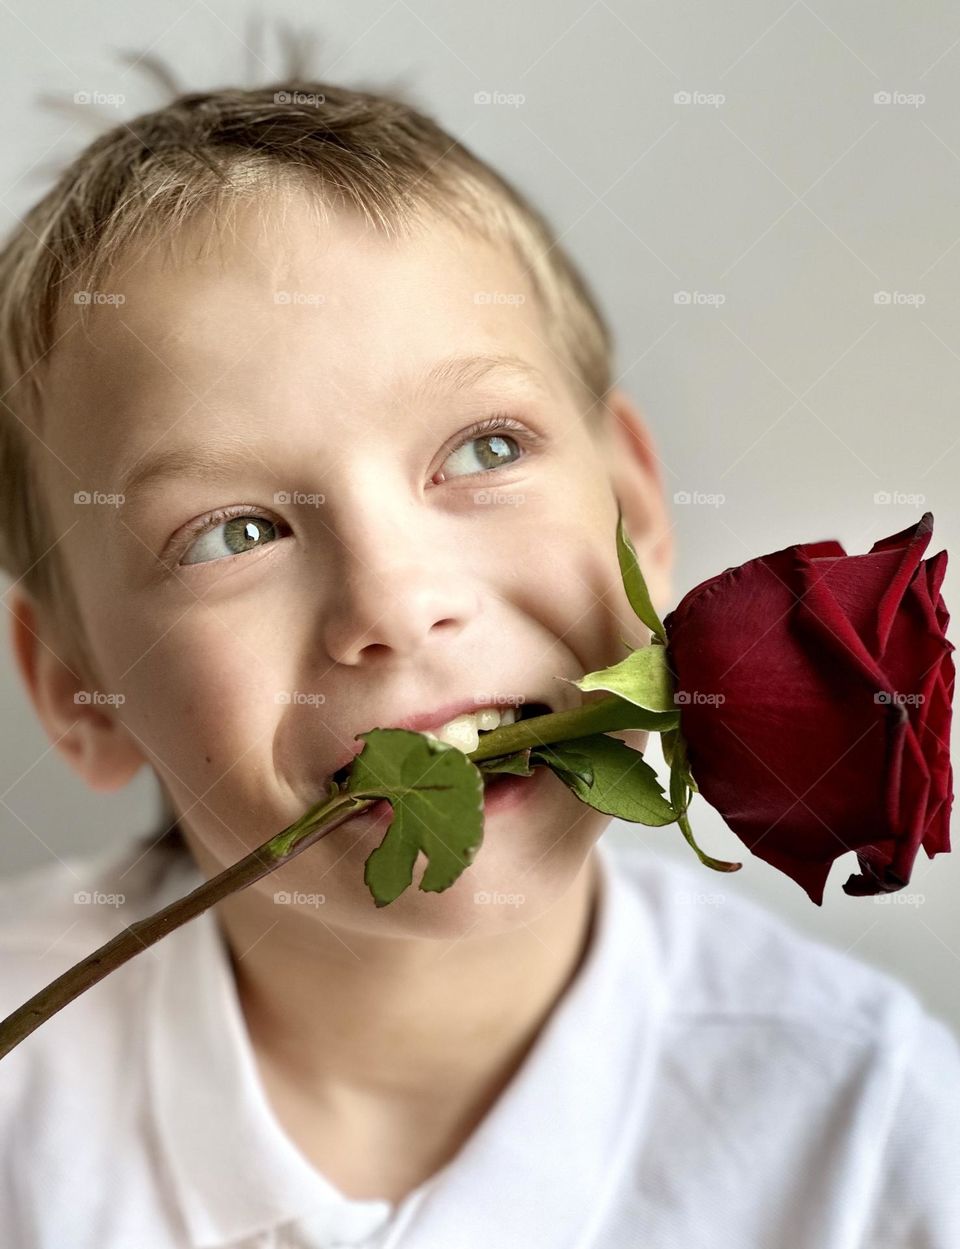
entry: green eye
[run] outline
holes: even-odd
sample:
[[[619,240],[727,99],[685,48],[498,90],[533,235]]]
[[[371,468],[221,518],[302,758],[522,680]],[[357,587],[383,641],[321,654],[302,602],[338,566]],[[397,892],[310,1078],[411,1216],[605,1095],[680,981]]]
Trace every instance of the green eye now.
[[[280,536],[280,525],[256,513],[234,513],[210,517],[179,563],[186,564],[209,562],[246,552],[264,545]]]
[[[515,431],[527,437],[529,433],[521,423],[505,417],[494,417],[478,423],[466,431],[458,444],[444,462],[440,472],[441,478],[481,473],[514,463],[525,454],[520,438],[505,436],[504,431]],[[452,463],[463,472],[448,472],[446,467]],[[474,450],[475,445],[479,447],[479,451]]]
[[[512,462],[519,457],[520,449],[516,440],[499,434],[471,438],[454,452],[444,464],[458,464],[466,474],[493,469]],[[511,459],[511,444],[517,452]]]

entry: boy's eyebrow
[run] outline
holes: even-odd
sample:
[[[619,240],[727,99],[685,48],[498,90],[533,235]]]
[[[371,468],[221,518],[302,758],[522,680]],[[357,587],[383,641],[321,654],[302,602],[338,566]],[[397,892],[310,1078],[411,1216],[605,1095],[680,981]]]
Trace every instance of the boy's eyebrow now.
[[[188,476],[194,479],[214,482],[228,479],[239,465],[249,464],[251,455],[258,456],[260,448],[234,435],[221,440],[214,439],[197,445],[169,447],[151,456],[139,458],[122,476],[117,490],[125,498],[135,498],[169,477]],[[552,395],[549,381],[540,369],[518,356],[506,354],[475,354],[446,357],[436,362],[414,385],[412,393],[415,400],[437,391],[454,391],[466,389],[494,375],[505,380],[524,381],[548,397]]]

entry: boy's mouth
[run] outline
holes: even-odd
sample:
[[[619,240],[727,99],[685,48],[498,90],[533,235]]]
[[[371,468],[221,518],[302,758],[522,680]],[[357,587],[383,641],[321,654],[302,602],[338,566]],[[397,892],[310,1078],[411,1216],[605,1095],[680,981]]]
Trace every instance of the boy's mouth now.
[[[467,755],[477,748],[480,738],[502,725],[549,714],[556,709],[545,701],[523,701],[518,708],[513,705],[506,707],[496,706],[480,707],[472,706],[467,710],[461,710],[445,719],[430,713],[409,717],[397,724],[370,727],[406,728],[455,746]],[[340,784],[346,780],[354,759],[364,746],[359,741],[350,756],[325,778],[324,785],[334,782]]]
[[[425,729],[419,730],[426,735],[449,745],[453,745],[468,755],[478,747],[480,737],[504,725],[543,714],[549,714],[549,707],[543,703],[523,703],[519,709],[512,706],[507,708],[483,707],[459,715],[431,730]]]

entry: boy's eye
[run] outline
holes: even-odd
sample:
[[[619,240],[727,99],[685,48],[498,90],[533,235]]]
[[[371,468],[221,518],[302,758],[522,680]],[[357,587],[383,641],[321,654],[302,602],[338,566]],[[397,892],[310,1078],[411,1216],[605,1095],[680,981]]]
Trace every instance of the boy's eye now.
[[[179,561],[180,565],[210,562],[241,554],[274,541],[290,531],[289,526],[252,511],[236,508],[221,510],[193,525],[194,539]],[[502,431],[517,430],[536,446],[539,438],[518,422],[502,417],[492,417],[471,427],[444,461],[444,466],[430,479],[436,483],[447,478],[489,471],[515,462],[525,454],[518,439],[507,435]],[[462,473],[446,471],[446,466],[452,464],[463,469]],[[480,448],[478,454],[473,451],[474,443]]]
[[[264,537],[268,543],[280,535],[279,530],[288,528],[257,513],[232,513],[224,517],[213,516],[203,522],[204,530],[191,545],[181,560],[181,564],[201,563],[241,554],[264,544]]]
[[[486,471],[515,462],[523,453],[516,438],[505,436],[502,430],[516,428],[516,424],[494,419],[469,431],[457,447],[445,460],[444,464],[457,464],[464,470],[463,475]],[[443,480],[449,476],[462,475],[441,470],[432,480]],[[477,455],[472,449],[476,444],[481,448]],[[494,429],[493,433],[482,433],[485,428]],[[510,444],[517,450],[511,458]]]

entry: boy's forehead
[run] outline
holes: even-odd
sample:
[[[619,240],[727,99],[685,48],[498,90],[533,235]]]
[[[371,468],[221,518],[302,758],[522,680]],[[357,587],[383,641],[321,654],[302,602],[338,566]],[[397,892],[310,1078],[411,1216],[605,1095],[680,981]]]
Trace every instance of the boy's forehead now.
[[[75,321],[51,361],[50,410],[82,425],[89,440],[93,421],[112,445],[148,439],[191,407],[199,424],[203,412],[255,397],[259,407],[308,395],[313,411],[398,398],[412,399],[419,379],[432,371],[442,379],[444,361],[507,356],[524,363],[558,398],[564,371],[548,345],[534,287],[509,249],[463,233],[447,222],[426,223],[409,237],[389,239],[353,217],[338,215],[325,224],[298,198],[280,215],[242,208],[227,227],[190,226],[167,247],[160,244],[115,267],[104,291],[93,293],[84,330]],[[478,369],[471,375],[505,383],[519,381],[520,370]],[[470,381],[471,370],[452,370],[447,380]]]
[[[390,342],[430,341],[448,329],[453,336],[470,330],[495,338],[542,332],[534,287],[510,250],[477,236],[468,237],[447,222],[425,223],[411,237],[387,238],[350,216],[341,215],[322,226],[309,208],[291,209],[282,218],[254,213],[248,206],[230,226],[195,223],[170,240],[115,266],[102,291],[89,293],[87,343],[115,350],[120,343],[137,358],[162,351],[168,364],[235,358],[243,348],[289,346],[291,355],[299,357],[299,341],[311,334],[320,350],[327,341],[337,344],[335,359],[343,358],[344,338],[355,356],[388,346],[376,334],[386,331]],[[398,359],[408,358],[401,346]]]

